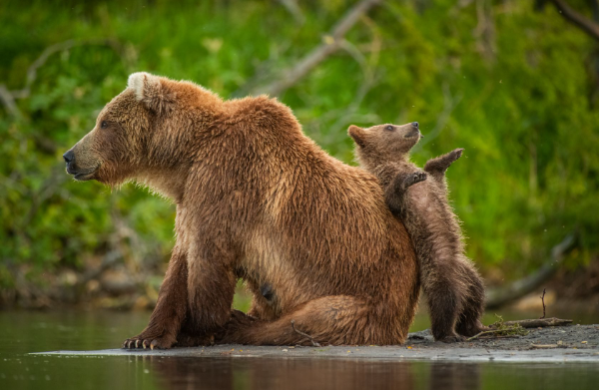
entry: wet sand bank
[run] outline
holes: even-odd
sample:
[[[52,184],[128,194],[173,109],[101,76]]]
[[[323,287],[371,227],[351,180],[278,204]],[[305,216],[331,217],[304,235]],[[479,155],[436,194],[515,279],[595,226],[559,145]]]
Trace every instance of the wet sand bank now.
[[[428,330],[412,333],[405,344],[396,346],[328,346],[320,347],[298,346],[260,346],[222,345],[188,348],[175,348],[168,350],[137,350],[113,349],[90,351],[55,351],[32,354],[34,355],[87,356],[97,357],[110,356],[135,356],[190,357],[220,358],[224,357],[261,358],[336,358],[378,361],[415,360],[484,362],[492,361],[501,362],[529,362],[548,363],[571,362],[599,362],[599,324],[593,325],[579,325],[530,329],[527,336],[480,338],[472,341],[448,344],[434,341]]]

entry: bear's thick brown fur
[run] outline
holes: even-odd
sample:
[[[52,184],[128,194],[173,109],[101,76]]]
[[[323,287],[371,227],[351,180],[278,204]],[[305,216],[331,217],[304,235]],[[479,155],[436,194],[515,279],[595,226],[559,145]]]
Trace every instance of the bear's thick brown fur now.
[[[422,284],[429,305],[433,336],[438,340],[449,342],[463,339],[460,335],[472,336],[485,328],[479,320],[484,310],[484,288],[481,279],[472,263],[465,255],[459,222],[447,200],[448,192],[445,177],[445,173],[450,164],[459,158],[463,150],[459,149],[437,158],[428,161],[423,172],[409,161],[408,153],[421,137],[417,122],[400,126],[388,124],[375,126],[367,129],[351,126],[348,132],[356,143],[358,160],[367,170],[376,175],[385,191],[385,198],[392,212],[406,225],[415,249],[420,267]]]
[[[325,344],[398,344],[405,341],[419,295],[419,279],[416,258],[405,228],[388,209],[377,179],[366,171],[346,165],[328,155],[304,134],[289,108],[264,96],[225,101],[206,89],[189,82],[178,82],[144,73],[130,75],[128,88],[110,102],[99,115],[94,129],[65,154],[68,172],[81,180],[93,179],[114,186],[130,180],[145,184],[176,202],[176,243],[156,307],[146,328],[138,335],[125,341],[125,347],[170,347],[174,345],[195,345],[219,342],[280,345],[309,343],[308,334],[317,342]],[[237,278],[243,278],[256,295],[249,315],[230,310]],[[268,301],[259,293],[265,285],[275,294]]]

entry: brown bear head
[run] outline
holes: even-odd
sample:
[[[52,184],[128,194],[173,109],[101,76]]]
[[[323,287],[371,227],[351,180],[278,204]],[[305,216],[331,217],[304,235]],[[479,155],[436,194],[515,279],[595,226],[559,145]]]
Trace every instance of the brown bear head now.
[[[357,156],[360,162],[367,167],[373,167],[386,162],[391,162],[405,159],[411,148],[423,137],[419,130],[419,126],[417,122],[414,122],[403,125],[397,125],[389,124],[377,125],[366,129],[353,125],[349,126],[348,133],[356,143],[356,150]]]
[[[189,161],[189,142],[194,139],[193,131],[201,132],[203,124],[207,124],[206,116],[214,114],[214,109],[219,98],[208,91],[190,82],[180,82],[142,72],[131,74],[126,89],[105,106],[98,116],[94,129],[84,137],[63,155],[66,162],[67,173],[72,174],[76,180],[89,180],[93,179],[112,186],[118,185],[128,180],[135,180],[146,183],[151,181],[170,182],[167,186],[157,186],[158,190],[173,186],[173,175],[185,167],[180,163]],[[204,110],[195,110],[200,99]],[[190,127],[189,124],[201,124],[197,127]]]

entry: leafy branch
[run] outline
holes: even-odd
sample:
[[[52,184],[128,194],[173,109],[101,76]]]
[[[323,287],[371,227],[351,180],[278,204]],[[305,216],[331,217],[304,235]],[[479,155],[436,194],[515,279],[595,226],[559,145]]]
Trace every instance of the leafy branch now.
[[[267,94],[271,96],[278,96],[305,76],[320,63],[338,50],[344,47],[344,37],[349,30],[354,26],[361,16],[367,12],[373,7],[383,0],[362,0],[349,10],[345,15],[332,29],[329,33],[324,36],[323,43],[315,48],[301,59],[299,60],[297,64],[280,72],[281,77],[270,84],[259,86],[251,90],[251,94]]]
[[[553,4],[561,15],[569,22],[595,39],[599,41],[599,25],[574,9],[564,0],[537,0],[538,5],[537,8],[542,7],[545,3],[547,1]]]

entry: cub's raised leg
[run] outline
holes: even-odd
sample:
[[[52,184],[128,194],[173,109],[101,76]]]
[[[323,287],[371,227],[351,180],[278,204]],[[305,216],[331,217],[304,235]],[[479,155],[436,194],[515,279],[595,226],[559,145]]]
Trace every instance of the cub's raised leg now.
[[[436,180],[442,182],[444,181],[444,176],[446,171],[453,162],[460,158],[464,150],[463,148],[459,148],[441,156],[431,159],[426,163],[423,170],[430,174]]]

